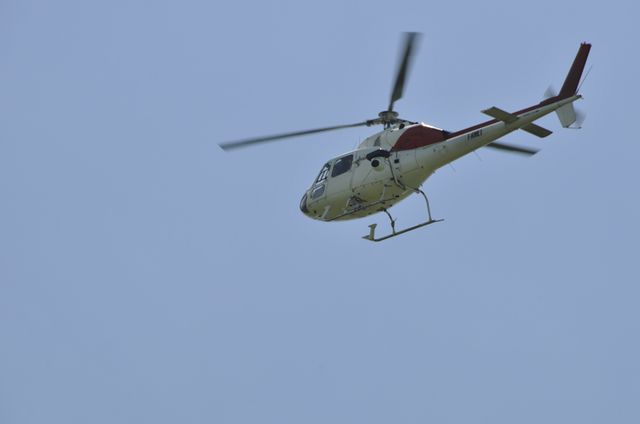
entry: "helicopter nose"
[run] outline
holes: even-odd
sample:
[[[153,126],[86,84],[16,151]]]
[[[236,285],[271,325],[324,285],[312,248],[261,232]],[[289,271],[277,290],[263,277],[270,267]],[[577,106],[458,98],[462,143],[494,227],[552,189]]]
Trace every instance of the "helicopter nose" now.
[[[306,215],[308,214],[307,201],[307,193],[305,193],[302,198],[300,204],[300,210]]]

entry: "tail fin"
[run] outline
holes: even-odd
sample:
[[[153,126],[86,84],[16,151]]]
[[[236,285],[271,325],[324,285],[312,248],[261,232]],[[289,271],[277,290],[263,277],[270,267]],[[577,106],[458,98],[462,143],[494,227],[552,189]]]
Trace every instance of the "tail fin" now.
[[[575,59],[565,80],[559,95],[560,98],[565,98],[570,97],[576,94],[581,77],[592,45],[588,43],[582,43],[579,49]]]
[[[592,45],[587,43],[582,43],[579,49],[575,59],[565,80],[561,90],[557,98],[560,99],[568,98],[574,96],[577,92],[580,80]],[[577,118],[573,103],[567,103],[555,111],[563,127],[567,128],[576,122]]]

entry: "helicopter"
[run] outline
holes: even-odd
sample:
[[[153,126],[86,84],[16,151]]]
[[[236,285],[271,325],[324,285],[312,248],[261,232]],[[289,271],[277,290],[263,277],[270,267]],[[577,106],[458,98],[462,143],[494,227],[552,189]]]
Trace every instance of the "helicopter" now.
[[[309,218],[329,222],[361,218],[384,211],[390,221],[391,233],[376,238],[376,223],[369,225],[369,233],[362,238],[370,241],[379,242],[443,220],[433,218],[428,198],[420,186],[438,169],[480,148],[485,147],[526,155],[534,155],[538,150],[503,143],[495,141],[516,130],[522,130],[541,138],[549,136],[553,132],[533,122],[555,111],[563,128],[580,128],[580,116],[572,104],[583,97],[578,93],[582,76],[591,47],[590,43],[582,43],[558,94],[548,88],[543,101],[518,111],[509,112],[494,106],[481,111],[493,119],[453,132],[423,123],[402,119],[394,108],[395,102],[402,98],[406,79],[420,32],[409,32],[404,34],[403,46],[388,106],[376,118],[354,123],[245,139],[218,144],[223,150],[228,151],[278,140],[353,127],[383,125],[383,130],[366,138],[353,150],[327,161],[301,199],[300,210]],[[412,194],[422,196],[426,202],[427,221],[399,230],[388,209]]]

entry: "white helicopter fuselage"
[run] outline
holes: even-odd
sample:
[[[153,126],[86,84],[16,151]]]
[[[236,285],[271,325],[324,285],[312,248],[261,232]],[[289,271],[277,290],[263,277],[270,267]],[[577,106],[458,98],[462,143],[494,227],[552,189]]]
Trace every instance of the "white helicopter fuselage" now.
[[[517,130],[522,130],[541,138],[546,137],[553,132],[534,124],[536,120],[555,111],[562,125],[566,128],[582,121],[572,106],[580,97],[581,79],[591,47],[590,43],[581,44],[560,91],[555,95],[550,88],[545,95],[546,99],[525,109],[511,113],[494,106],[482,111],[493,119],[459,131],[451,132],[422,123],[411,122],[401,118],[394,108],[394,103],[402,98],[406,78],[418,33],[404,33],[404,42],[388,106],[374,118],[358,122],[250,138],[219,144],[222,149],[231,150],[284,139],[363,126],[383,125],[385,129],[365,139],[356,150],[341,155],[327,162],[300,202],[300,210],[310,218],[325,221],[346,220],[364,217],[379,212],[384,212],[390,220],[391,234],[376,237],[376,224],[369,224],[369,233],[362,238],[376,243],[440,221],[432,217],[429,199],[421,187],[425,180],[439,168],[484,146],[512,152],[530,155],[537,153],[537,149],[515,146],[496,141],[505,135]],[[402,229],[396,229],[396,221],[387,210],[413,193],[421,194],[426,204],[427,220]]]
[[[342,155],[327,162],[314,182],[304,195],[300,205],[301,211],[311,218],[325,221],[344,220],[364,217],[388,209],[416,191],[429,176],[439,168],[477,149],[490,144],[506,134],[530,125],[536,120],[567,105],[572,108],[571,103],[580,98],[579,94],[566,98],[554,98],[518,112],[453,133],[421,123],[417,124],[397,124],[365,139],[356,150]]]

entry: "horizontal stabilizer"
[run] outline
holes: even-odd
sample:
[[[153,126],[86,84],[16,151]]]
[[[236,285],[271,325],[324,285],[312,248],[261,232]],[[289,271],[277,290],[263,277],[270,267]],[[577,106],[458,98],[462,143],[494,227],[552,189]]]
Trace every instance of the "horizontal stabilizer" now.
[[[482,113],[486,114],[494,118],[507,123],[511,123],[515,122],[518,118],[517,116],[498,108],[494,106],[488,109],[482,111]]]
[[[494,118],[504,122],[508,124],[516,122],[518,120],[518,116],[515,115],[494,106],[488,109],[481,111],[484,113]],[[532,123],[530,123],[522,127],[521,129],[532,134],[542,138],[552,134],[552,131],[551,131]]]
[[[549,135],[553,132],[549,130],[532,123],[520,128],[523,130],[537,136],[541,138],[547,137]]]

